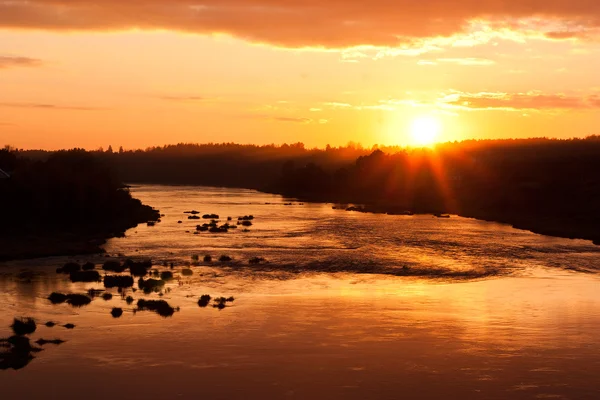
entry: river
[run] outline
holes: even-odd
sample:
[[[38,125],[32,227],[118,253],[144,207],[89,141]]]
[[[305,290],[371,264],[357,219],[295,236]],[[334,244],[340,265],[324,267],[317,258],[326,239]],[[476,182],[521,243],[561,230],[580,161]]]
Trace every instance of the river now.
[[[217,399],[276,398],[350,399],[441,398],[482,399],[599,399],[600,346],[596,340],[600,325],[600,279],[600,248],[587,241],[546,237],[500,224],[456,217],[394,216],[334,210],[331,204],[306,203],[248,190],[176,186],[133,186],[134,196],[159,209],[164,216],[156,226],[141,225],[106,243],[107,256],[52,258],[0,263],[0,337],[9,337],[12,317],[31,316],[39,323],[31,339],[64,339],[61,345],[46,344],[20,369],[0,370],[2,399],[103,399],[114,397],[157,399],[196,399],[205,396]],[[68,261],[103,263],[106,259],[152,259],[157,273],[169,271],[175,275],[160,293],[125,292],[136,299],[162,299],[179,309],[168,319],[126,303],[114,288],[111,299],[94,298],[88,306],[53,305],[46,299],[51,292],[84,293],[91,288],[103,289],[102,283],[74,283],[54,270]],[[188,219],[194,209],[203,214],[218,214],[222,223],[232,216],[231,224],[239,227],[226,233],[196,232],[196,225],[208,221]],[[198,307],[198,298],[204,294],[236,298],[223,309]],[[239,216],[253,215],[252,226],[236,225]],[[113,307],[123,308],[123,316],[114,319],[109,313]],[[59,323],[50,329],[42,324],[48,320]],[[252,257],[265,258],[259,264],[249,264]],[[219,263],[220,255],[228,255],[233,260]],[[75,324],[74,330],[61,327],[68,322]],[[212,255],[212,262],[204,262],[204,255]],[[193,275],[182,274],[189,267]]]

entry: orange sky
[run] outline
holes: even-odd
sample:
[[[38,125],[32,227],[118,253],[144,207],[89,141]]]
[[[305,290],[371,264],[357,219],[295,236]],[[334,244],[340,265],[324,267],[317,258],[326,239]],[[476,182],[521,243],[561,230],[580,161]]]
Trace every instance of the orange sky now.
[[[498,0],[397,0],[278,1],[274,0],[139,0],[127,2],[108,0],[35,0],[0,2],[0,143],[26,148],[117,147],[134,148],[181,142],[291,143],[301,141],[309,146],[342,145],[348,142],[412,145],[411,126],[424,115],[437,120],[441,127],[437,140],[546,136],[569,137],[600,134],[600,3],[584,0],[525,0],[510,2]]]

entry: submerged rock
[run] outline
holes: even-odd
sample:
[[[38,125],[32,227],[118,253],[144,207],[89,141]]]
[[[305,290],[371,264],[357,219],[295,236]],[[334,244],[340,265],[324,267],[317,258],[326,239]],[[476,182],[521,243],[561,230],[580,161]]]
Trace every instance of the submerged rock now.
[[[86,271],[90,271],[95,269],[95,265],[92,263],[90,262],[86,262],[82,267],[83,270]]]
[[[191,276],[193,275],[193,271],[190,269],[183,269],[181,272],[182,275],[185,276]]]
[[[102,289],[98,289],[90,288],[87,293],[89,297],[93,298],[92,299],[97,296],[98,296],[104,292],[104,290]]]
[[[67,295],[66,303],[69,304],[74,307],[81,307],[89,304],[92,300],[88,296],[80,294],[71,294]]]
[[[81,266],[77,263],[73,262],[68,262],[62,267],[57,269],[56,272],[59,273],[70,274],[68,273],[76,272],[81,270]]]
[[[59,345],[65,342],[64,340],[58,339],[47,340],[42,338],[39,338],[35,343],[42,346],[48,344],[49,344]]]
[[[202,295],[198,301],[198,305],[203,308],[208,306],[209,303],[211,299],[211,296],[207,294],[203,295]]]
[[[54,292],[49,295],[48,300],[53,304],[61,304],[65,302],[67,298],[67,295],[61,293],[55,292]]]
[[[221,310],[225,308],[227,302],[233,302],[235,298],[231,297],[227,298],[223,297],[218,297],[214,299],[214,302],[213,307],[218,309]]]
[[[111,314],[114,318],[118,318],[122,316],[123,312],[124,311],[120,308],[116,308],[116,307],[111,310]]]
[[[106,275],[104,278],[104,286],[107,288],[111,288],[118,287],[125,288],[133,286],[134,282],[133,277],[129,276]]]
[[[160,273],[160,275],[161,279],[165,281],[168,280],[172,280],[173,278],[173,273],[169,271],[164,271]]]
[[[92,301],[90,297],[80,294],[65,294],[54,292],[47,299],[53,304],[59,304],[66,303],[71,305],[75,307],[80,307],[88,304]]]
[[[122,264],[118,261],[114,260],[109,260],[104,263],[102,269],[108,271],[119,273],[120,273],[124,272],[127,267],[124,265],[120,265]]]
[[[230,256],[224,255],[222,255],[219,257],[219,261],[222,262],[228,262],[232,261],[232,258]]]
[[[29,338],[22,336],[14,336],[4,339],[0,339],[0,370],[14,369],[15,370],[21,369],[28,365],[30,361],[34,359],[34,357],[32,353],[41,351],[42,349],[31,346]]]
[[[15,335],[27,335],[35,332],[37,327],[36,323],[34,319],[29,317],[22,317],[20,318],[14,318],[13,323],[11,327]]]
[[[138,287],[146,293],[156,292],[160,291],[165,284],[165,281],[158,279],[149,279],[145,280],[141,277],[138,281]]]
[[[101,277],[98,271],[92,270],[86,270],[82,271],[75,271],[70,273],[70,278],[71,282],[97,282],[101,281]]]
[[[155,312],[164,317],[168,317],[174,315],[175,309],[169,305],[166,301],[162,300],[148,300],[140,299],[137,303],[138,310],[141,311],[147,310]]]
[[[141,277],[147,275],[148,271],[152,266],[152,261],[134,262],[131,260],[127,260],[125,265],[128,265],[130,272],[132,276]]]

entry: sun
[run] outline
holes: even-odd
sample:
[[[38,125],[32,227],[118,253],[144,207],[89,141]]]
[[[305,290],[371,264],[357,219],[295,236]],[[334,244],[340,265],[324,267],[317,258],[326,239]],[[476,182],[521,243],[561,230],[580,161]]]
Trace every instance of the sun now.
[[[422,116],[417,118],[412,121],[411,130],[412,141],[414,145],[423,146],[430,146],[434,144],[441,130],[441,124],[437,119],[431,116]]]

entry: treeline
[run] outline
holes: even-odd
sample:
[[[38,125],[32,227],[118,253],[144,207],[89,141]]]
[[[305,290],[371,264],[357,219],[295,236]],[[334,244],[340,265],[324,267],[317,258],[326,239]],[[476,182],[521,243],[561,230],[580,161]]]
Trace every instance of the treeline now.
[[[358,145],[351,144],[343,147],[328,147],[324,149],[308,149],[301,143],[278,145],[243,145],[230,143],[220,144],[182,144],[153,147],[142,150],[132,150],[114,149],[110,146],[105,150],[99,150],[91,152],[112,166],[122,181],[130,183],[191,184],[214,186],[239,187],[257,189],[264,189],[279,178],[283,164],[291,160],[297,165],[305,165],[309,163],[316,163],[328,169],[336,169],[353,162],[357,157],[369,154],[372,149],[365,149]],[[37,159],[43,159],[52,153],[41,151],[21,151],[19,156]],[[390,147],[385,150],[393,151],[400,148]]]
[[[358,203],[366,205],[365,210],[378,212],[451,213],[509,223],[522,228],[551,235],[590,239],[600,244],[600,168],[600,137],[592,136],[585,139],[559,140],[541,139],[461,142],[440,145],[434,150],[415,150],[389,154],[376,150],[369,155],[359,157],[352,165],[331,171],[316,164],[298,166],[288,163],[283,168],[281,177],[273,186],[273,191],[295,197],[344,203]]]
[[[65,246],[71,249],[97,248],[97,244],[109,237],[119,235],[139,223],[159,219],[158,212],[131,197],[109,165],[99,157],[81,150],[55,152],[42,161],[21,157],[8,149],[0,150],[0,169],[9,173],[10,177],[0,177],[0,209],[2,213],[2,223],[0,227],[0,258],[6,258],[61,254],[60,248]],[[67,236],[66,242],[60,243],[57,238]],[[95,241],[96,245],[88,247],[89,241]]]
[[[367,211],[395,213],[449,213],[509,223],[524,228],[551,235],[592,239],[600,243],[600,183],[600,136],[591,136],[584,139],[555,140],[551,139],[477,140],[441,144],[432,149],[408,149],[376,146],[368,149],[355,145],[335,148],[307,149],[301,144],[257,146],[232,144],[181,144],[131,151],[111,149],[91,152],[98,160],[116,171],[119,181],[131,183],[184,184],[253,188],[304,199],[341,203],[362,204]],[[16,153],[20,158],[46,159],[52,153],[21,151]]]

